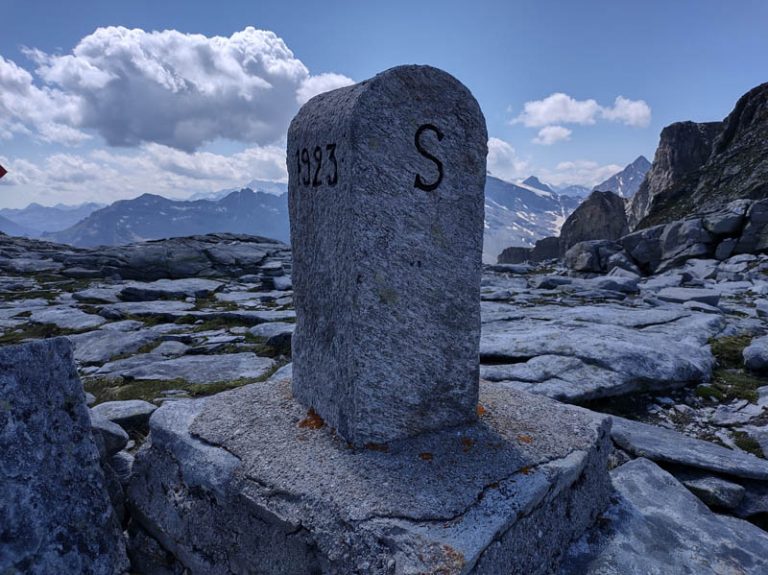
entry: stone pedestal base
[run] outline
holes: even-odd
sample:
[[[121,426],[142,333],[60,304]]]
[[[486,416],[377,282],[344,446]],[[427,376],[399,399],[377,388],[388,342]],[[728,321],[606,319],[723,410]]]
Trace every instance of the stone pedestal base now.
[[[291,398],[289,380],[252,385],[204,400],[167,402],[151,419],[151,442],[137,457],[129,497],[136,520],[194,574],[417,574],[545,574],[554,571],[569,543],[587,529],[607,504],[610,485],[607,467],[609,422],[588,412],[543,397],[505,389],[502,384],[481,384],[479,422],[384,445],[354,449]]]

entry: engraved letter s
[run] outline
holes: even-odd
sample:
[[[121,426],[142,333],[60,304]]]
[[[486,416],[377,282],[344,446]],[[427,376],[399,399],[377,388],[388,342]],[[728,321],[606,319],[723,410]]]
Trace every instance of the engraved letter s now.
[[[419,153],[436,164],[438,172],[438,176],[435,182],[428,184],[423,181],[421,175],[416,174],[414,186],[419,189],[426,191],[433,191],[441,184],[443,177],[443,165],[440,160],[426,150],[425,150],[420,141],[422,133],[427,130],[433,131],[436,135],[438,141],[442,141],[444,134],[435,126],[431,124],[424,124],[417,129],[415,136],[415,145]]]

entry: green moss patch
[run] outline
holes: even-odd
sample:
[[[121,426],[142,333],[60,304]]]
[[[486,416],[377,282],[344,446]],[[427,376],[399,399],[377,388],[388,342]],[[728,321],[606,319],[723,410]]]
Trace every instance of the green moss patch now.
[[[743,351],[751,342],[753,336],[747,335],[736,335],[709,339],[712,353],[717,360],[720,368],[740,368],[743,364]]]
[[[267,381],[284,363],[277,363],[274,367],[261,377],[257,378],[249,378],[205,384],[190,383],[183,379],[167,380],[133,379],[124,379],[86,378],[83,382],[85,390],[95,396],[96,404],[108,401],[139,399],[151,402],[155,399],[162,396],[164,392],[171,390],[182,390],[192,397],[210,396],[225,391],[241,387],[248,384]]]

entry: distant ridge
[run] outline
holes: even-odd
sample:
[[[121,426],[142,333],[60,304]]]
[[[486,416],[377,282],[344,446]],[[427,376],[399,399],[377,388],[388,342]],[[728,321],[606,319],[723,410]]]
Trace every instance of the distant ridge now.
[[[229,193],[218,201],[207,200],[187,201],[170,200],[158,195],[146,194],[134,199],[119,201],[105,208],[95,211],[82,221],[62,231],[45,235],[46,239],[81,247],[92,247],[102,245],[121,245],[139,241],[221,232],[240,233],[263,236],[287,242],[289,238],[289,229],[286,194],[277,195],[245,189]]]

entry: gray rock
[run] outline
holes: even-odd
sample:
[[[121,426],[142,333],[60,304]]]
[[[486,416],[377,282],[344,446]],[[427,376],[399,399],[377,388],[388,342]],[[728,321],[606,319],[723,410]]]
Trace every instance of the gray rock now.
[[[747,423],[763,414],[763,408],[745,401],[735,405],[725,404],[718,406],[710,419],[713,424],[720,426],[732,426]]]
[[[515,246],[506,248],[497,256],[497,264],[518,264],[528,262],[531,258],[532,248],[528,247],[520,247]]]
[[[97,446],[99,449],[101,459],[105,461],[110,457],[125,448],[129,440],[127,432],[119,425],[111,421],[99,413],[89,409],[90,414],[91,426]]]
[[[61,329],[72,330],[78,331],[96,328],[105,323],[105,319],[97,315],[86,313],[78,309],[67,306],[65,307],[54,307],[33,311],[29,317],[30,322],[45,324],[51,324]]]
[[[192,278],[171,280],[163,279],[148,283],[144,282],[132,282],[126,285],[120,292],[119,296],[121,300],[134,302],[151,301],[162,299],[182,299],[187,297],[202,298],[209,297],[225,285],[220,282],[206,279]]]
[[[475,419],[478,377],[477,349],[480,333],[479,294],[480,285],[487,144],[486,122],[473,95],[451,75],[427,66],[404,66],[390,69],[363,83],[318,95],[301,108],[288,132],[289,202],[297,326],[293,337],[294,395],[300,402],[312,407],[353,444],[381,442]]]
[[[753,253],[764,250],[768,247],[768,213],[768,200],[764,199],[755,202],[751,205],[746,214],[747,222],[743,229],[737,245],[735,249],[735,253]]]
[[[733,254],[738,243],[738,239],[734,238],[728,238],[723,240],[718,244],[714,255],[715,259],[720,260],[724,260],[728,258]]]
[[[152,302],[122,302],[103,306],[99,311],[100,315],[109,319],[122,319],[127,316],[135,316],[161,319],[167,321],[173,321],[195,307],[193,303],[177,301],[154,301]]]
[[[713,306],[717,306],[720,299],[720,292],[715,290],[691,288],[673,287],[667,287],[660,290],[657,294],[658,299],[665,301],[676,303],[682,303],[692,301],[698,302]]]
[[[535,262],[539,262],[556,259],[560,256],[560,244],[559,237],[547,237],[537,240],[530,254],[530,261]]]
[[[748,522],[715,514],[664,470],[646,459],[637,459],[614,470],[611,475],[618,497],[598,526],[571,547],[559,575],[631,575],[668,574],[693,575],[756,574],[768,572],[768,534]]]
[[[662,258],[662,248],[660,239],[665,227],[664,225],[658,225],[628,234],[621,238],[619,242],[632,259],[640,268],[644,273],[649,273],[655,270]]]
[[[181,379],[191,383],[207,384],[263,377],[273,368],[274,363],[272,359],[261,357],[249,352],[206,356],[186,356],[170,359],[154,354],[143,354],[106,364],[96,372],[97,376],[111,378],[126,377],[136,379],[161,380],[170,380]]]
[[[683,466],[710,471],[724,475],[751,479],[768,480],[768,461],[747,453],[733,450],[708,442],[688,437],[674,431],[613,416],[612,439],[624,450],[638,457],[645,457],[657,462]]]
[[[683,307],[692,311],[704,313],[717,314],[722,314],[723,312],[720,308],[696,301],[687,301],[683,303]]]
[[[292,336],[295,328],[295,324],[275,322],[258,325],[253,327],[249,331],[253,336],[264,338],[267,345],[286,353],[290,353]]]
[[[712,476],[695,479],[684,480],[683,485],[689,489],[696,496],[709,506],[730,511],[735,510],[739,505],[743,499],[746,491],[744,487],[736,483],[731,482]]]
[[[768,372],[768,336],[762,336],[764,337],[754,338],[750,344],[743,351],[744,364],[746,368],[752,371],[760,373]]]
[[[72,357],[70,343],[62,337],[27,344],[0,348],[0,480],[0,541],[0,572],[39,575],[66,573],[92,573],[96,575],[118,575],[128,570],[123,537],[108,496],[83,392]]]
[[[617,240],[629,232],[624,199],[611,191],[593,191],[564,222],[560,232],[560,255],[564,255],[571,247],[580,242],[595,240]]]
[[[110,467],[115,473],[123,489],[127,488],[132,472],[133,465],[135,460],[134,456],[126,451],[119,451],[110,458],[108,463]]]
[[[300,426],[307,410],[290,399],[290,381],[248,386],[199,402],[179,401],[162,406],[152,418],[151,446],[138,455],[128,495],[140,525],[194,573],[229,574],[233,565],[258,566],[266,573],[500,573],[546,575],[554,570],[567,543],[590,524],[606,505],[608,493],[607,458],[609,449],[605,419],[544,398],[505,391],[493,385],[481,385],[480,402],[485,411],[480,423],[431,432],[374,449],[353,449],[327,426]]]
[[[148,402],[141,400],[124,400],[122,401],[111,401],[102,403],[91,408],[91,412],[97,414],[129,431],[135,430],[146,433],[150,416],[158,407]]]
[[[564,264],[569,268],[577,272],[594,273],[606,273],[609,271],[607,267],[609,258],[617,254],[622,252],[622,247],[615,242],[607,240],[593,240],[578,243],[574,245],[565,253],[564,260]]]
[[[94,303],[116,303],[119,301],[118,294],[123,287],[120,286],[106,288],[104,287],[92,287],[74,293],[73,295],[74,299],[81,302]]]
[[[75,347],[74,356],[79,363],[87,365],[92,364],[103,364],[120,355],[134,353],[144,346],[158,339],[161,335],[147,330],[132,332],[127,332],[111,329],[101,329],[74,335],[68,337]]]
[[[481,343],[481,362],[489,364],[481,367],[481,377],[494,381],[506,381],[509,386],[567,401],[577,402],[620,395],[640,390],[667,389],[695,381],[707,381],[715,361],[706,345],[708,338],[722,331],[724,321],[718,316],[670,310],[588,305],[573,307],[539,305],[533,308],[525,309],[499,304],[483,304],[484,322]]]
[[[745,219],[745,215],[751,203],[749,200],[737,200],[730,203],[724,208],[718,211],[708,214],[703,217],[703,225],[706,230],[715,235],[731,235],[739,232]]]

